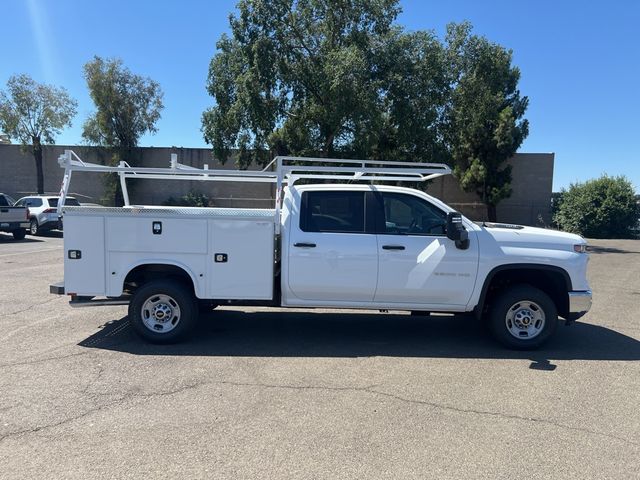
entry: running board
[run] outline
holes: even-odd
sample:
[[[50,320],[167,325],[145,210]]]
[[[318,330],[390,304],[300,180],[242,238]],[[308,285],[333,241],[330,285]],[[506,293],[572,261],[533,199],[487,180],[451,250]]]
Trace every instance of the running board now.
[[[109,306],[128,305],[130,302],[131,296],[127,295],[123,296],[114,298],[108,298],[82,297],[80,296],[74,297],[70,300],[69,305],[75,308],[85,307],[102,306]]]

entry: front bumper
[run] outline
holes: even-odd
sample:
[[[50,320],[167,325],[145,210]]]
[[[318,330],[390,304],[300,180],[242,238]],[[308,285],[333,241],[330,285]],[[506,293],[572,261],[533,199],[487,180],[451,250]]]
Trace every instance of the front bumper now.
[[[592,303],[592,293],[589,289],[585,291],[572,291],[568,293],[569,299],[569,320],[576,320],[581,317],[589,311],[591,307]]]

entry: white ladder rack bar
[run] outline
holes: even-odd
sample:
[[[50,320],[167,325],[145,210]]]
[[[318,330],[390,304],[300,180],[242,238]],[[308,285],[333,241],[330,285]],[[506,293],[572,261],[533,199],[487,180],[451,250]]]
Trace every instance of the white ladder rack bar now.
[[[171,154],[170,168],[131,166],[122,160],[117,167],[85,162],[71,150],[65,150],[64,154],[60,155],[58,162],[65,170],[57,210],[60,215],[67,196],[72,171],[79,171],[118,174],[126,207],[130,205],[126,182],[126,178],[169,180],[212,181],[258,183],[276,183],[276,215],[279,215],[283,184],[293,185],[297,181],[303,179],[363,181],[400,181],[423,182],[452,172],[446,164],[430,163],[324,158],[315,158],[288,156],[278,156],[261,171],[209,169],[207,164],[203,169],[177,163],[177,154]],[[275,163],[275,171],[270,169]]]

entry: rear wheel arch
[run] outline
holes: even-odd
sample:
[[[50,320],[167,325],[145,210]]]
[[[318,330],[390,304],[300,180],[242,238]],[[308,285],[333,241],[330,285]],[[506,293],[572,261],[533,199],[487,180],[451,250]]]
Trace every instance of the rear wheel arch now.
[[[545,293],[554,301],[559,315],[566,318],[569,312],[568,297],[567,293],[573,289],[570,277],[566,270],[556,266],[536,264],[507,264],[498,266],[491,270],[485,279],[475,311],[477,316],[481,316],[490,305],[497,292],[501,291],[514,285],[525,284],[539,289]]]
[[[183,284],[190,289],[193,294],[197,296],[197,284],[194,274],[185,266],[172,263],[153,262],[137,264],[130,269],[123,281],[123,290],[133,291],[145,284],[157,280],[172,280]]]

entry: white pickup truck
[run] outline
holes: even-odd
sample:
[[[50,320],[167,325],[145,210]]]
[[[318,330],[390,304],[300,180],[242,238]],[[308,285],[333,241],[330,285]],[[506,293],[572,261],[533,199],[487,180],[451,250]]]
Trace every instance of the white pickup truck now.
[[[528,349],[540,346],[554,334],[560,316],[570,323],[590,310],[592,296],[586,277],[588,257],[585,240],[577,235],[536,228],[498,224],[477,224],[422,191],[370,182],[425,180],[451,171],[444,165],[277,157],[274,171],[252,172],[200,169],[179,165],[174,157],[170,168],[108,167],[83,163],[70,151],[59,159],[66,172],[61,194],[64,199],[72,170],[118,172],[124,189],[125,208],[89,207],[59,207],[65,222],[64,251],[64,283],[51,285],[51,293],[71,295],[71,306],[129,304],[129,319],[136,332],[149,341],[163,343],[183,339],[197,321],[199,305],[260,305],[459,313],[472,312],[486,320],[496,338],[509,348]],[[127,205],[126,178],[275,182],[278,187],[275,209],[186,208]],[[333,179],[352,183],[317,183]]]

